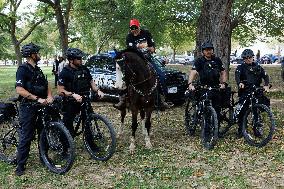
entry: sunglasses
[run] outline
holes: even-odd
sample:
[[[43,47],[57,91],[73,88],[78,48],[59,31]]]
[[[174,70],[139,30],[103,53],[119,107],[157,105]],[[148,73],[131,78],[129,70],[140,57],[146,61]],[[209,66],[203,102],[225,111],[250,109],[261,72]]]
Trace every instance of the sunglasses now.
[[[134,30],[138,29],[138,27],[134,25],[130,27],[130,30]]]
[[[248,57],[246,57],[246,59],[250,59],[254,57],[252,56]]]
[[[74,59],[81,60],[82,60],[82,57],[77,57]]]

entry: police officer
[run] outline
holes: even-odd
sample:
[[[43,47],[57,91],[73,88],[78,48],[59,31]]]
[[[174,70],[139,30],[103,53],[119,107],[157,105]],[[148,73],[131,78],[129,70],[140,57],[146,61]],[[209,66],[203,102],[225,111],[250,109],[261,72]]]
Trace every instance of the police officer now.
[[[205,41],[201,46],[201,48],[203,56],[200,57],[195,60],[191,70],[189,74],[189,78],[188,82],[189,86],[188,89],[192,91],[196,89],[195,88],[192,82],[194,81],[197,76],[199,76],[199,83],[204,86],[205,85],[208,87],[220,87],[221,89],[225,89],[226,85],[227,77],[227,75],[220,58],[214,56],[214,49],[213,44],[209,41]],[[217,91],[212,91],[214,92],[210,93],[210,98],[213,99],[212,104],[216,112],[218,117],[219,117],[221,109],[221,105],[222,101],[220,98],[221,94]]]
[[[19,66],[16,75],[16,92],[20,95],[21,101],[19,108],[19,122],[20,126],[19,139],[19,144],[17,150],[17,165],[15,173],[16,175],[20,176],[24,174],[25,168],[29,153],[30,149],[31,142],[34,135],[35,129],[40,129],[38,124],[36,123],[37,117],[37,108],[34,103],[30,102],[36,101],[41,104],[44,105],[53,101],[53,99],[50,88],[48,82],[43,73],[41,69],[37,66],[37,62],[40,60],[40,56],[39,52],[40,48],[39,46],[32,43],[28,43],[22,47],[21,52],[22,56],[26,58],[26,61],[23,65]]]
[[[151,57],[147,55],[149,53],[151,54],[155,52],[155,43],[153,39],[152,34],[147,30],[141,29],[140,26],[140,22],[136,19],[131,19],[130,22],[129,27],[130,31],[127,36],[126,39],[126,45],[128,49],[133,49],[145,54],[144,56],[146,56],[147,60],[151,62]],[[115,104],[114,103],[114,107],[120,110],[124,108],[126,104],[126,97],[127,89],[122,91],[121,92],[119,99],[119,103]],[[174,106],[167,103],[166,104],[164,97],[158,96],[161,101],[161,109],[165,109]]]
[[[191,90],[195,90],[195,88],[193,84],[192,83],[197,76],[199,76],[199,81],[201,85],[205,85],[213,87],[220,86],[220,88],[225,88],[225,86],[227,79],[227,75],[220,58],[214,56],[214,49],[213,44],[209,41],[207,41],[202,44],[201,48],[203,56],[196,59],[190,72],[188,81],[189,87],[187,87]]]
[[[262,67],[254,62],[254,54],[252,50],[250,49],[246,49],[242,52],[241,56],[245,62],[237,66],[235,73],[235,80],[239,89],[238,93],[240,101],[243,101],[248,93],[249,88],[245,87],[248,86],[254,85],[258,87],[259,87],[262,82],[263,79],[264,81],[264,87],[265,91],[269,91],[269,77]],[[242,135],[242,119],[238,119],[238,126],[239,126],[238,130],[237,137],[241,137]],[[260,135],[261,131],[254,128],[255,135]],[[239,118],[243,118],[244,111],[240,111]],[[268,98],[264,97],[266,102],[270,102]],[[247,108],[242,108],[245,109]]]
[[[68,48],[66,52],[66,56],[69,64],[65,66],[59,75],[58,88],[58,93],[66,97],[73,97],[76,101],[70,100],[65,102],[63,107],[64,111],[63,116],[63,120],[64,124],[74,138],[75,134],[73,123],[75,116],[80,112],[80,108],[82,100],[82,96],[85,95],[89,96],[90,90],[91,89],[96,92],[97,92],[100,97],[104,97],[104,94],[96,85],[91,75],[89,70],[86,66],[82,65],[82,58],[86,54],[78,48]]]

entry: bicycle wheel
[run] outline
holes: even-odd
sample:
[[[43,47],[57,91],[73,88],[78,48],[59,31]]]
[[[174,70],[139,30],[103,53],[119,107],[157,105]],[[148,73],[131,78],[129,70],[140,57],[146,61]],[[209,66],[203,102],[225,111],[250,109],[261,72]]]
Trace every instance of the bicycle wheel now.
[[[191,136],[193,136],[195,133],[197,125],[197,117],[196,106],[194,102],[190,100],[188,100],[186,104],[185,110],[185,114],[184,123],[187,133]]]
[[[86,123],[85,129],[84,132],[84,143],[87,150],[93,159],[99,160],[102,161],[106,161],[111,158],[115,151],[116,145],[116,135],[113,127],[110,121],[105,117],[101,115],[94,113],[89,118]]]
[[[255,104],[255,105],[247,110],[243,118],[243,122],[242,129],[243,135],[247,143],[253,146],[260,147],[265,146],[272,138],[272,136],[275,130],[275,121],[273,115],[271,111],[266,105],[262,104]]]
[[[224,137],[224,136],[229,130],[233,124],[232,121],[233,123],[233,108],[231,107],[227,108],[222,108],[220,114],[218,132],[218,137]]]
[[[51,122],[46,126],[45,126],[41,133],[40,137],[39,146],[40,155],[44,164],[46,165],[49,170],[57,174],[63,174],[70,170],[73,164],[75,157],[75,148],[73,139],[71,135],[64,125],[62,123],[58,122]]]
[[[16,163],[17,145],[18,147],[19,137],[18,130],[19,126],[18,122],[16,118],[10,117],[12,118],[10,118],[6,120],[2,120],[0,123],[0,159],[7,163],[15,164]]]
[[[212,106],[209,106],[205,107],[204,113],[202,116],[202,125],[201,138],[203,146],[207,149],[212,149],[216,143],[217,142],[218,134],[218,125],[217,116],[216,112]]]

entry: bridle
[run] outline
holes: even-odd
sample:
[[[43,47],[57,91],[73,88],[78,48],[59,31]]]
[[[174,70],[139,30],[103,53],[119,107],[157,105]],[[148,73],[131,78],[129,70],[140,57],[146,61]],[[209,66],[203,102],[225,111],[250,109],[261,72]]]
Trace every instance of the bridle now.
[[[155,79],[155,83],[147,93],[143,92],[139,89],[136,87],[139,85],[141,85],[153,78],[153,71],[151,71],[151,66],[150,68],[148,61],[147,63],[147,67],[150,73],[150,76],[142,81],[135,83],[133,83],[133,81],[135,78],[136,74],[126,62],[126,64],[128,68],[132,74],[132,76],[130,80],[130,84],[129,84],[133,89],[135,92],[144,97],[147,96],[151,95],[156,88],[158,83],[158,81],[156,77]]]

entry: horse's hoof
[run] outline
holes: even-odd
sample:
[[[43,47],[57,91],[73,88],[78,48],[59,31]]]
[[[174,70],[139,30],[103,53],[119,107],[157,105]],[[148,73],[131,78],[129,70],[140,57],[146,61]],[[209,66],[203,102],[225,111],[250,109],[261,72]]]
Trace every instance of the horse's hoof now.
[[[150,141],[148,142],[146,142],[146,149],[152,149],[152,145]]]
[[[134,154],[135,152],[135,146],[132,142],[129,147],[130,153],[130,154]]]

